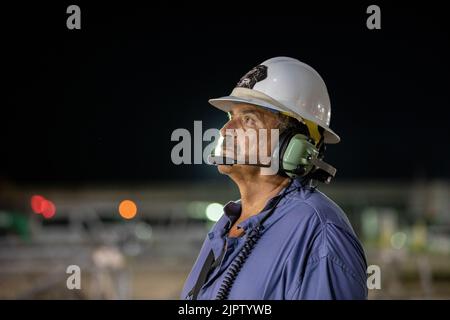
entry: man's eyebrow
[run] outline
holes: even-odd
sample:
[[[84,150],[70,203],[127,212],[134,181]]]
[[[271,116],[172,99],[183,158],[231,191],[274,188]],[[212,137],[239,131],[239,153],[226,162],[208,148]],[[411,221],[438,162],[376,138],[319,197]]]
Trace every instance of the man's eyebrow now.
[[[244,114],[248,114],[252,113],[255,114],[259,114],[259,111],[255,110],[245,110],[240,113]]]
[[[243,115],[251,114],[256,115],[259,119],[261,116],[261,112],[257,110],[244,110],[236,113],[231,110],[228,112],[229,116],[235,116],[236,114]]]

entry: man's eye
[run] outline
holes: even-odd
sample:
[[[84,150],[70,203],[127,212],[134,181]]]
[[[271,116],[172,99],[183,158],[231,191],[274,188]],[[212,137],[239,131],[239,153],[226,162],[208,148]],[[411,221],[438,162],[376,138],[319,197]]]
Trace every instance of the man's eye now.
[[[244,120],[243,118],[245,124],[251,124],[253,123],[253,119],[252,118],[248,116],[244,116]]]

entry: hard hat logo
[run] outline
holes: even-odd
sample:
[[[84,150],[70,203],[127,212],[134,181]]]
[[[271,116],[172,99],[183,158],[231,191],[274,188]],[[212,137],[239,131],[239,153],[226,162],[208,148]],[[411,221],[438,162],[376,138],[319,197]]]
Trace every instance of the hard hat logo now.
[[[261,81],[267,78],[267,66],[263,65],[258,65],[244,75],[237,84],[236,87],[245,87],[243,88],[253,89],[253,88],[257,82]]]

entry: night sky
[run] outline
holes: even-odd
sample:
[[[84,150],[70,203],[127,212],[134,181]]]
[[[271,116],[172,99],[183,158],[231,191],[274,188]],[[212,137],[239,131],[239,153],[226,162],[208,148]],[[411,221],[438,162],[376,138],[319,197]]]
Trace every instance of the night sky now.
[[[276,10],[261,4],[243,9],[237,4],[222,7],[186,6],[142,7],[137,4],[105,4],[95,7],[87,3],[70,3],[52,5],[24,4],[2,9],[2,29],[2,84],[0,140],[2,145],[0,179],[17,183],[56,183],[123,182],[188,181],[219,178],[215,168],[204,165],[173,165],[169,156],[175,143],[170,140],[172,130],[183,127],[193,132],[193,120],[202,120],[204,129],[222,126],[227,119],[225,114],[209,105],[207,99],[229,94],[241,76],[262,61],[275,56],[291,56],[313,66],[327,83],[332,105],[331,127],[341,136],[341,144],[328,146],[326,159],[338,168],[337,179],[377,179],[450,178],[449,123],[449,35],[446,12],[442,7],[403,4],[396,8],[380,2],[382,30],[366,29],[366,4],[341,7],[324,3],[313,6],[279,6]],[[68,30],[66,9],[69,4],[80,4],[82,30]]]

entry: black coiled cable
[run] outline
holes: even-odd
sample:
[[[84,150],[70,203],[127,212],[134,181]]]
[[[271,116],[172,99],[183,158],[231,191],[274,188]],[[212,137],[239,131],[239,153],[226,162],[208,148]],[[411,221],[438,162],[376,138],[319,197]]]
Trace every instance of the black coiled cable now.
[[[229,294],[233,284],[242,267],[261,236],[261,232],[264,228],[262,225],[265,220],[274,212],[277,206],[280,201],[287,193],[287,191],[292,182],[292,179],[281,196],[279,197],[269,213],[259,222],[257,226],[250,231],[248,235],[245,243],[239,253],[230,265],[225,275],[222,283],[216,296],[215,300],[224,300],[228,299]]]
[[[263,227],[259,226],[254,229],[252,229],[246,240],[246,242],[237,256],[233,261],[228,269],[223,281],[217,294],[216,300],[223,300],[227,299],[232,286],[240,270],[256,244],[261,235],[260,232]]]

